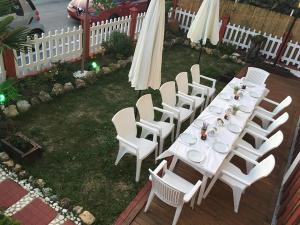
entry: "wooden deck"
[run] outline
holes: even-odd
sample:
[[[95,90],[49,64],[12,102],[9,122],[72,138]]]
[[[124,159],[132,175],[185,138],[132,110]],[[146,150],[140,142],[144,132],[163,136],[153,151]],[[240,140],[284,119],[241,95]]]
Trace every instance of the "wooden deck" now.
[[[221,182],[217,182],[208,196],[202,203],[193,210],[186,204],[177,225],[262,225],[271,224],[272,217],[281,182],[286,165],[288,155],[293,137],[293,135],[300,111],[300,79],[292,77],[288,78],[272,74],[267,81],[267,87],[271,90],[268,97],[276,101],[280,101],[289,94],[293,99],[292,105],[287,110],[290,116],[288,121],[281,129],[284,134],[284,140],[281,146],[273,152],[276,159],[276,167],[270,176],[259,181],[247,189],[241,200],[238,214],[234,213],[233,208],[233,203],[232,190],[227,186]],[[144,214],[143,210],[148,196],[148,194],[144,194],[126,219],[122,224],[143,225],[167,225],[172,223],[175,209],[165,204],[155,197],[148,212]],[[179,174],[188,180],[194,182],[202,176],[181,161],[175,168],[175,172]],[[235,163],[240,165],[240,167],[245,167],[244,162],[238,159],[234,159]],[[241,71],[242,75],[245,71]]]

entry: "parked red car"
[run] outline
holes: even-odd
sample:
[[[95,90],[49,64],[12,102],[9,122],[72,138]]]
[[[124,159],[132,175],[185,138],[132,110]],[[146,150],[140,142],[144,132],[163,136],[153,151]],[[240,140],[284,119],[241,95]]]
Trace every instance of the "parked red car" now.
[[[92,0],[90,0],[89,7],[88,11],[91,19],[91,22],[100,22],[104,20],[107,20],[116,18],[122,16],[128,16],[130,13],[129,9],[135,6],[138,10],[138,12],[145,12],[147,9],[148,1],[151,1],[149,0],[113,0],[116,6],[110,9],[106,10],[100,5],[99,7],[103,9],[99,11],[97,11],[94,7],[93,9],[93,5]],[[73,18],[78,20],[82,20],[83,18],[83,13],[81,14],[77,12],[85,12],[86,0],[72,0],[67,7],[68,14]]]

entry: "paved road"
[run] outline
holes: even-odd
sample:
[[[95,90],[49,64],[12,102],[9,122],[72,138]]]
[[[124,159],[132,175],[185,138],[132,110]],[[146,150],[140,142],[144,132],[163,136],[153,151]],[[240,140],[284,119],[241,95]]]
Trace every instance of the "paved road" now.
[[[78,26],[79,22],[71,18],[68,18],[67,7],[67,6],[70,1],[71,0],[33,0],[34,3],[36,7],[40,13],[41,21],[41,23],[43,23],[45,27],[45,31],[53,31],[56,29],[60,29],[68,27]]]

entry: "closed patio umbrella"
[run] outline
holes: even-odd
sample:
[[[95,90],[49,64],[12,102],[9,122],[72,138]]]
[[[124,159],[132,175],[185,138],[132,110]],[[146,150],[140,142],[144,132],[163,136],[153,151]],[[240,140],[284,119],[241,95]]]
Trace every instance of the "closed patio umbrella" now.
[[[151,0],[150,4],[143,22],[141,32],[140,32],[135,51],[133,58],[132,65],[129,74],[129,81],[131,82],[131,86],[140,91],[146,89],[150,87],[154,89],[159,89],[161,82],[161,76],[162,56],[164,37],[165,15],[165,0]]]
[[[201,5],[194,20],[191,25],[189,31],[187,35],[187,37],[191,39],[192,42],[196,43],[200,43],[201,47],[200,53],[199,56],[199,64],[200,62],[202,47],[202,46],[206,44],[208,38],[212,44],[215,45],[219,42],[219,0],[204,0]]]

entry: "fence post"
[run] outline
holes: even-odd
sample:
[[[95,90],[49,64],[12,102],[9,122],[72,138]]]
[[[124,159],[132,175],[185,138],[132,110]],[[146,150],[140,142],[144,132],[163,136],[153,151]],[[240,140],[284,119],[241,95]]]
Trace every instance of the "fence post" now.
[[[130,7],[130,14],[131,18],[130,25],[130,36],[133,41],[135,40],[136,25],[137,23],[138,9],[136,7],[132,7],[131,9]]]
[[[178,0],[173,0],[173,9],[171,17],[172,21],[173,20],[175,19],[175,15],[178,2]]]
[[[81,25],[83,30],[83,34],[81,35],[85,35],[84,38],[84,43],[85,41],[83,48],[84,46],[83,52],[84,50],[84,57],[85,59],[89,59],[90,53],[90,25],[91,27],[90,22],[90,17],[89,14],[86,18],[85,15],[83,20],[81,20]]]
[[[282,40],[282,42],[279,47],[275,57],[274,65],[278,64],[280,61],[282,57],[285,52],[284,50],[288,47],[287,46],[288,42],[291,40],[292,34],[290,33],[285,32],[283,35]]]
[[[3,58],[4,68],[6,71],[6,77],[9,78],[16,78],[16,66],[15,59],[13,51],[9,49],[5,49],[3,52]]]
[[[220,43],[223,39],[227,28],[227,26],[230,20],[230,16],[229,15],[225,15],[224,17],[223,15],[222,22],[219,32],[219,37]]]

